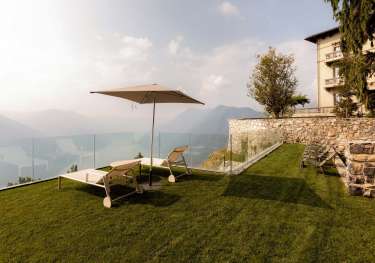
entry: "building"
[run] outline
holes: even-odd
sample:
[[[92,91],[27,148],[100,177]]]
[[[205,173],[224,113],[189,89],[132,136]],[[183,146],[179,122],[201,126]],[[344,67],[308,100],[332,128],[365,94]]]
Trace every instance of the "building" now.
[[[317,50],[317,101],[320,112],[330,112],[340,98],[338,94],[339,89],[345,81],[339,77],[339,71],[337,66],[333,63],[343,58],[343,55],[340,49],[340,37],[339,28],[337,27],[308,37],[304,39],[317,45]],[[369,84],[369,89],[375,90],[375,79],[374,77],[368,80]],[[373,50],[375,53],[375,47],[371,47],[370,42],[367,42],[364,47],[363,51]]]

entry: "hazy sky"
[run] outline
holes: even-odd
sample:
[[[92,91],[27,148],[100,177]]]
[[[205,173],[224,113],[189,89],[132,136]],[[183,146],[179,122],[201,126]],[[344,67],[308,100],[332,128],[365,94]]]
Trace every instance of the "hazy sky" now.
[[[183,90],[195,97],[206,102],[209,107],[221,104],[233,106],[249,106],[259,110],[260,106],[247,97],[246,83],[251,69],[256,61],[256,54],[266,51],[268,46],[273,46],[283,52],[295,54],[299,84],[298,90],[315,100],[316,56],[315,46],[303,40],[307,36],[335,26],[329,5],[322,0],[273,0],[213,1],[191,0],[187,1],[167,0],[45,0],[0,0],[0,90],[0,111],[23,111],[53,109],[71,110],[88,115],[149,114],[150,107],[139,106],[134,110],[129,102],[115,98],[89,94],[90,90],[125,86],[130,84],[159,83]],[[171,115],[187,106],[165,106],[159,112],[165,115]]]

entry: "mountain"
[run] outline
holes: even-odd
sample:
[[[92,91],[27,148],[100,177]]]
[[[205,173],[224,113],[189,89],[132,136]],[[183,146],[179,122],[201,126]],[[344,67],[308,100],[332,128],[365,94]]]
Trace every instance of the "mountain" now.
[[[138,118],[134,119],[128,115],[124,115],[120,117],[110,117],[99,116],[91,117],[71,111],[59,110],[55,109],[46,110],[33,112],[21,113],[8,112],[7,116],[16,121],[34,129],[42,132],[44,136],[66,136],[88,134],[93,134],[110,133],[141,130],[149,127],[149,121]]]
[[[196,134],[228,134],[228,120],[238,118],[251,118],[260,117],[264,116],[264,114],[247,107],[232,107],[220,105],[212,109],[190,109],[180,114],[174,119],[161,127],[161,132],[191,133]]]
[[[33,129],[28,126],[8,118],[0,115],[0,143],[5,143],[10,142],[14,140],[25,138],[30,138],[38,136],[41,136],[41,132],[40,132],[35,129]]]

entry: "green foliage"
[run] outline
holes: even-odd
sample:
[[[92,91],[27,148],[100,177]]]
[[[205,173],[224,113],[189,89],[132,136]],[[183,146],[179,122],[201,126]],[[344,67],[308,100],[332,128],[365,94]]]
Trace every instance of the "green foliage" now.
[[[78,167],[77,164],[73,164],[69,169],[67,172],[68,173],[70,173],[78,171]]]
[[[347,89],[352,89],[359,100],[365,107],[371,111],[373,106],[369,102],[370,91],[368,89],[367,79],[375,73],[375,53],[372,51],[363,52],[363,45],[368,41],[373,45],[375,30],[375,0],[324,0],[331,4],[336,21],[338,21],[341,35],[341,47],[344,57],[344,59],[340,66],[340,74],[345,78],[345,85]]]
[[[339,96],[340,98],[338,102],[336,103],[334,111],[338,117],[343,117],[347,118],[351,116],[353,116],[354,112],[358,110],[358,107],[356,103],[355,104],[352,98],[354,94],[351,90],[345,87],[343,87],[340,91]]]
[[[298,105],[300,105],[304,106],[306,104],[310,103],[310,101],[307,97],[306,95],[299,95],[301,94],[293,96],[292,96],[291,100],[290,105],[294,107]]]
[[[375,91],[374,91],[369,94],[369,117],[375,117]]]
[[[290,107],[294,107],[293,103],[298,102],[292,97],[294,96],[297,84],[297,80],[295,76],[294,57],[293,55],[288,55],[278,54],[274,48],[270,47],[267,53],[257,56],[258,59],[258,63],[255,67],[251,75],[249,84],[248,85],[249,96],[253,97],[256,101],[265,106],[265,110],[274,117],[277,118],[281,117],[289,111]],[[307,98],[306,97],[300,102],[305,103]],[[299,95],[298,98],[300,99],[303,97]]]
[[[144,157],[140,151],[138,154],[134,156],[134,159],[140,159]]]
[[[27,182],[31,182],[34,180],[32,179],[34,178],[30,177],[26,176],[28,177],[19,177],[18,179],[18,183],[20,184],[29,183]]]

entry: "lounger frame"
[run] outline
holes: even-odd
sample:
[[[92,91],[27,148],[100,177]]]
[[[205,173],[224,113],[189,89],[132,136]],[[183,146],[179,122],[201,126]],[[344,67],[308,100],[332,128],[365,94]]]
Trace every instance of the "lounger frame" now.
[[[103,205],[108,208],[110,208],[113,202],[122,198],[127,197],[136,193],[140,194],[143,193],[143,187],[139,184],[137,175],[129,175],[129,172],[134,170],[135,167],[139,166],[139,177],[141,174],[141,163],[139,160],[129,164],[129,166],[123,170],[119,170],[115,167],[110,171],[108,173],[99,171],[94,169],[90,169],[79,171],[82,174],[86,173],[85,179],[80,178],[83,176],[74,176],[75,173],[70,173],[58,176],[58,189],[61,190],[62,186],[62,178],[65,178],[83,183],[97,187],[104,188],[106,196],[103,200]],[[115,185],[128,185],[128,180],[131,180],[133,184],[135,190],[131,192],[124,195],[119,196],[114,199],[111,198],[111,187]],[[94,172],[95,173],[102,173],[101,177],[103,184],[99,183],[90,182],[89,180],[90,172],[92,176]]]

